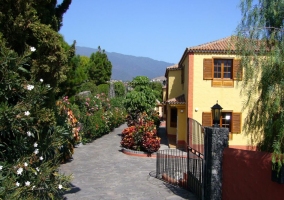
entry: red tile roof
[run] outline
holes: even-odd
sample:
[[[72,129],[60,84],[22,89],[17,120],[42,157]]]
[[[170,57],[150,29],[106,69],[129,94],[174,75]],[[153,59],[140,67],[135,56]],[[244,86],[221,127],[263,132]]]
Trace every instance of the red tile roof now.
[[[167,100],[166,103],[171,104],[185,104],[186,100],[185,102],[185,95],[183,94],[179,96],[174,98],[170,99]]]
[[[177,66],[179,65],[177,64],[170,66],[166,68],[165,77],[167,78],[168,71],[179,70],[181,69]]]
[[[235,51],[236,49],[234,45],[234,42],[236,38],[237,37],[231,36],[229,37],[228,37],[218,40],[203,44],[200,45],[187,48],[187,52],[191,52],[208,53],[227,53],[229,49],[230,50]]]

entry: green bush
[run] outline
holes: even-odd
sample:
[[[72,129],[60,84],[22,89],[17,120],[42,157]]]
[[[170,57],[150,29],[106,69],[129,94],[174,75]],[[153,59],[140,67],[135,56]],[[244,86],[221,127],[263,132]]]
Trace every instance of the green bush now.
[[[48,93],[51,89],[42,79],[36,80],[29,80],[24,77],[29,77],[29,72],[22,67],[28,63],[30,52],[27,50],[24,56],[20,57],[13,51],[6,47],[0,36],[0,45],[1,49],[0,60],[0,76],[1,80],[0,85],[0,164],[0,199],[52,199],[59,198],[61,193],[69,187],[70,180],[70,176],[63,175],[58,172],[58,168],[62,158],[61,149],[66,143],[72,133],[67,129],[57,124],[55,110],[45,107],[49,99]]]
[[[116,102],[115,105],[120,105],[115,101],[111,101],[105,93],[99,93],[101,94],[91,95],[87,97],[85,96],[77,96],[75,103],[80,111],[80,115],[78,118],[79,122],[83,124],[83,129],[81,134],[82,138],[81,138],[83,143],[90,142],[95,139],[109,132],[120,125],[125,121],[125,109],[122,107],[118,107],[112,106],[112,102]]]

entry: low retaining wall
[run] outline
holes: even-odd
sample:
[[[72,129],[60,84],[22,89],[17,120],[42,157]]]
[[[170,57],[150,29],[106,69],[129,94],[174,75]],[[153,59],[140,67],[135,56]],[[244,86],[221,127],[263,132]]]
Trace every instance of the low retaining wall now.
[[[222,199],[227,200],[253,199],[262,200],[266,200],[271,199],[276,200],[280,200],[284,199],[284,184],[279,184],[275,182],[271,181],[271,171],[272,167],[271,158],[271,154],[269,153],[235,149],[229,148],[225,148],[223,156],[223,170],[222,193]]]
[[[125,154],[132,156],[143,157],[147,157],[156,158],[156,154],[157,156],[156,152],[154,153],[148,153],[141,151],[137,151],[129,149],[123,148],[122,147],[122,152]]]

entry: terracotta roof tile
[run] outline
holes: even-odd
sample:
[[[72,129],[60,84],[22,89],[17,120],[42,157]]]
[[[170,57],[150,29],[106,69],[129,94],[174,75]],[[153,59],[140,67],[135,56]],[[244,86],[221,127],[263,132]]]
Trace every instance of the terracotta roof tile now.
[[[167,77],[168,73],[168,71],[179,70],[181,69],[177,66],[179,65],[177,64],[170,66],[166,68],[165,77]]]
[[[170,99],[167,100],[166,103],[171,104],[185,104],[186,100],[185,102],[185,95],[183,94],[179,96],[174,98]]]
[[[178,68],[178,64],[176,64],[171,66],[170,66],[165,69],[177,69]]]
[[[232,51],[236,50],[234,45],[234,41],[236,37],[235,36],[231,36],[229,37],[228,37],[218,40],[203,44],[200,45],[187,48],[188,52],[201,52],[203,53],[208,52],[212,52],[221,53],[229,51],[227,50],[232,50]]]

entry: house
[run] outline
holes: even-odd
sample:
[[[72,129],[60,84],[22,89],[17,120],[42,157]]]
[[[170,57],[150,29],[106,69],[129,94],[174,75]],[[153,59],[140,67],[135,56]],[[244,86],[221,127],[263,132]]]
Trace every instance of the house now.
[[[243,149],[252,149],[252,144],[250,138],[246,135],[242,129],[242,125],[244,121],[247,111],[242,111],[242,105],[244,97],[240,95],[241,88],[239,81],[242,81],[242,72],[240,66],[240,59],[234,53],[234,46],[232,41],[234,37],[229,37],[193,47],[186,48],[178,64],[167,67],[165,74],[167,80],[167,84],[164,93],[164,111],[166,119],[166,130],[169,139],[175,141],[177,148],[186,148],[188,144],[188,136],[187,132],[188,122],[188,118],[194,119],[204,126],[213,126],[211,107],[217,103],[223,108],[219,123],[221,127],[225,127],[229,129],[229,146],[234,148]]]

